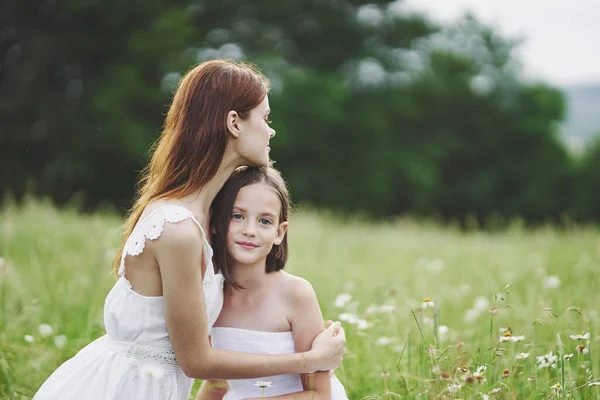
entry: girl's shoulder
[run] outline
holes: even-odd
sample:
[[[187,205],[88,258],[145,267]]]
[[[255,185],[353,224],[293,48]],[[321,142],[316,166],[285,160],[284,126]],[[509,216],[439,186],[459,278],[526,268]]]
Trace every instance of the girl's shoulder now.
[[[305,279],[283,271],[277,271],[276,282],[275,282],[280,289],[283,298],[294,304],[300,304],[305,301],[316,297],[315,292],[310,282]]]

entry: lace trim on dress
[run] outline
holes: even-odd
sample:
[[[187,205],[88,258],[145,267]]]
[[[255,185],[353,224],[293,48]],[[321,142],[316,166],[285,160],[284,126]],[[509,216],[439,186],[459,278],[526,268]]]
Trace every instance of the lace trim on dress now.
[[[120,277],[124,275],[124,260],[127,255],[137,256],[142,253],[145,247],[146,240],[155,240],[162,234],[165,222],[174,223],[180,222],[190,217],[202,232],[202,241],[206,262],[206,267],[205,278],[203,281],[203,286],[209,285],[212,281],[214,274],[214,268],[212,262],[213,251],[207,241],[205,233],[200,224],[195,218],[190,210],[182,206],[176,205],[169,205],[157,208],[136,226],[126,242],[121,259],[119,272]]]

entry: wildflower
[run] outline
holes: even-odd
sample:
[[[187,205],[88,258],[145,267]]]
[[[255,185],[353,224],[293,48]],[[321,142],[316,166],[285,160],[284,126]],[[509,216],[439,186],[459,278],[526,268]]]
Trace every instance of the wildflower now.
[[[395,310],[395,306],[391,304],[385,304],[387,305],[383,305],[378,308],[377,311],[383,313],[390,313],[394,311]]]
[[[67,341],[67,339],[65,335],[59,335],[54,338],[54,343],[57,348],[62,349],[65,345]]]
[[[535,380],[535,376],[531,375],[528,379],[529,382],[530,380],[530,382]]]
[[[263,389],[266,388],[270,388],[272,383],[271,381],[263,381],[259,380],[253,385]]]
[[[589,340],[590,336],[589,332],[582,335],[570,335],[570,338],[576,340]]]
[[[497,315],[500,311],[500,308],[497,306],[493,306],[489,311],[489,313],[493,315]]]
[[[502,389],[499,387],[493,389],[492,388],[491,393],[493,393],[493,394],[501,392]]]
[[[502,378],[506,378],[510,376],[510,371],[508,369],[504,369],[502,376]]]
[[[427,317],[423,317],[422,321],[423,325],[429,326],[433,326],[434,322],[435,321],[431,318]]]
[[[31,335],[28,334],[24,335],[24,340],[29,343],[33,343],[35,340],[35,338]]]
[[[477,369],[473,374],[473,376],[476,380],[478,383],[482,383],[486,381],[486,380],[483,374],[485,371],[485,366],[481,366],[477,368]]]
[[[551,289],[560,287],[561,282],[558,276],[548,276],[543,279],[543,285],[545,288],[549,288]]]
[[[469,384],[471,384],[475,382],[475,380],[474,376],[469,373],[467,373],[463,375],[463,381]]]
[[[436,375],[440,375],[441,373],[441,369],[437,366],[432,369],[432,374]]]
[[[462,387],[462,385],[458,384],[453,384],[449,386],[448,386],[446,390],[450,393],[455,393],[459,391]]]
[[[427,353],[432,356],[435,356],[437,352],[437,351],[434,347],[430,347],[427,349]]]
[[[440,325],[438,328],[438,334],[440,338],[440,340],[445,340],[450,330],[446,325]]]
[[[551,389],[558,391],[561,391],[562,389],[562,385],[560,383],[556,383],[555,385],[550,386],[550,390]]]
[[[529,353],[521,353],[515,357],[519,360],[523,360],[526,359],[529,355]]]
[[[384,378],[390,377],[388,376],[390,375],[389,371],[385,370],[381,373],[381,377]]]
[[[573,357],[574,354],[572,353],[570,354],[564,355],[564,359],[567,360],[568,360]]]
[[[469,372],[469,368],[465,366],[461,366],[463,367],[458,367],[458,371],[465,373]]]
[[[551,350],[548,354],[536,357],[536,361],[538,365],[538,369],[543,369],[549,367],[555,368],[554,367],[554,366],[558,358],[555,354],[554,356],[552,351]]]
[[[435,304],[429,297],[425,297],[423,301],[422,307],[423,309],[434,308],[435,306]]]
[[[600,386],[600,381],[596,381],[594,382],[589,382],[588,385],[589,387],[594,386]]]
[[[451,380],[451,375],[446,372],[442,372],[440,375],[440,379],[445,380]]]
[[[577,351],[583,354],[588,354],[589,352],[589,350],[583,345],[578,345],[576,348]]]
[[[359,330],[363,330],[371,327],[373,325],[367,321],[363,319],[359,319],[356,323],[357,327]]]
[[[342,308],[348,304],[351,300],[352,299],[351,295],[346,293],[342,293],[337,296],[335,300],[335,306],[338,308]]]
[[[368,315],[373,314],[377,312],[379,308],[377,305],[373,304],[371,304],[366,308],[365,313]]]
[[[387,337],[385,336],[381,336],[383,337],[379,337],[376,341],[376,345],[381,346],[385,346],[393,343],[397,340],[394,338]]]
[[[339,321],[347,322],[351,324],[357,324],[360,319],[357,315],[350,313],[342,313],[337,317],[341,320]]]
[[[44,323],[40,325],[39,324],[38,330],[40,334],[41,337],[47,337],[53,334],[53,328],[48,324]]]
[[[507,332],[500,338],[500,342],[508,342],[506,341],[512,342],[516,342],[523,341],[525,338],[525,336],[513,336],[508,332]]]
[[[489,400],[489,396],[487,394],[481,393],[480,394],[483,400]]]

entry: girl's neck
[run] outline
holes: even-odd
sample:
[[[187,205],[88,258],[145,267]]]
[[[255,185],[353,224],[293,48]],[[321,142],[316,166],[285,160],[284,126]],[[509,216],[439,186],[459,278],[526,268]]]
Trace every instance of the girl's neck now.
[[[242,292],[253,292],[261,290],[262,288],[266,286],[266,260],[264,260],[254,265],[240,265],[234,262],[231,267],[232,275],[233,279],[240,285],[245,288]]]

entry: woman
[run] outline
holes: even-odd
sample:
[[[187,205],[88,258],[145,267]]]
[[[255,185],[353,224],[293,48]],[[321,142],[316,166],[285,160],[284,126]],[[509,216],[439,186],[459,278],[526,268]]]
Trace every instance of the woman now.
[[[344,352],[345,336],[339,323],[333,324],[313,341],[311,350],[297,354],[258,355],[215,349],[210,346],[209,333],[223,305],[223,275],[213,273],[212,250],[207,240],[210,206],[215,196],[236,168],[243,165],[265,166],[269,160],[269,140],[276,133],[269,126],[268,80],[251,66],[223,61],[209,61],[194,68],[183,77],[168,113],[164,129],[149,164],[143,174],[136,201],[125,225],[123,242],[115,269],[120,277],[106,299],[104,313],[107,334],[87,346],[57,369],[38,391],[34,399],[188,399],[194,379],[235,379],[335,369]]]

